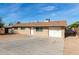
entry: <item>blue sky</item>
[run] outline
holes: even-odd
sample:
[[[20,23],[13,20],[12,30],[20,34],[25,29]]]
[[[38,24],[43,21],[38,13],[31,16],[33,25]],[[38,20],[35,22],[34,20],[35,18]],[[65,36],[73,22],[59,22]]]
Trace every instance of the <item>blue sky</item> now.
[[[39,21],[43,21],[47,18],[50,18],[52,20],[65,20],[69,23],[67,24],[70,24],[74,22],[79,20],[79,4],[75,3],[74,4],[64,3],[3,3],[5,4],[0,4],[0,17],[2,17],[3,21],[7,24],[11,22],[15,23],[15,22],[19,21],[24,22],[28,22]]]

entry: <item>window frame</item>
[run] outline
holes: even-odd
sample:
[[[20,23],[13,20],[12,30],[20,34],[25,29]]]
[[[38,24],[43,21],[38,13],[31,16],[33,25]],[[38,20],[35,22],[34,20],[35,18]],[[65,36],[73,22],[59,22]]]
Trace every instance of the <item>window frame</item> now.
[[[25,30],[25,27],[20,27],[21,30]]]
[[[15,27],[14,30],[18,30],[18,27]]]
[[[42,32],[43,31],[43,27],[36,27],[36,32]]]

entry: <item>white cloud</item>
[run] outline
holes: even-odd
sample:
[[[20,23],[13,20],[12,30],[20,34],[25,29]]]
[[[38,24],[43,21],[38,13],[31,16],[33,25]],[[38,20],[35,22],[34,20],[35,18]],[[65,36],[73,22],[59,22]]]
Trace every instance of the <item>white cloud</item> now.
[[[56,6],[47,6],[40,9],[46,11],[51,11],[56,9]]]

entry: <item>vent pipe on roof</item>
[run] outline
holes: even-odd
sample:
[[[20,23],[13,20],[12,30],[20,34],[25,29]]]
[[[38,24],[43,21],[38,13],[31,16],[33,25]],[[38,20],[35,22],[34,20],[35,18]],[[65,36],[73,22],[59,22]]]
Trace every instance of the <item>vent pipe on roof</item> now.
[[[46,22],[50,22],[50,19],[48,18],[44,20],[46,20]]]

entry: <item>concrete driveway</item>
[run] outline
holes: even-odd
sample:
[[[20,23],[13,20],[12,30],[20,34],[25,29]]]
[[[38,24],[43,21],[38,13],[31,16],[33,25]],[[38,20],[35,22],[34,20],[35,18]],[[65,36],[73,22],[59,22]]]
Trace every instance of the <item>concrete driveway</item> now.
[[[64,44],[64,39],[54,38],[44,38],[34,37],[30,37],[19,35],[14,35],[16,36],[10,35],[6,35],[8,36],[3,35],[5,36],[0,36],[0,54],[3,55],[62,55],[63,54]]]

